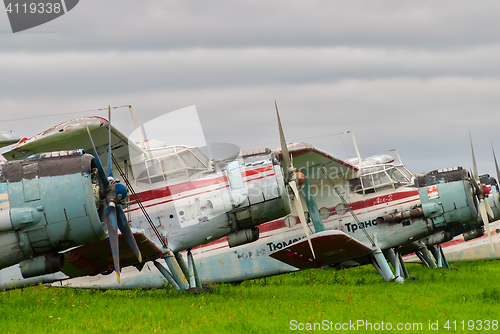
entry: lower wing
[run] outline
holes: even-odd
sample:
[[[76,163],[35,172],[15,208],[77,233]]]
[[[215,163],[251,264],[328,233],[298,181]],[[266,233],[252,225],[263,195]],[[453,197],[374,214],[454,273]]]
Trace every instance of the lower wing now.
[[[317,258],[313,258],[307,239],[304,239],[269,255],[282,262],[300,269],[317,268],[326,265],[334,264],[369,255],[373,250],[357,240],[342,232],[337,230],[329,230],[313,234],[310,238]]]
[[[114,270],[112,254],[108,238],[92,243],[87,244],[64,251],[65,263],[62,272],[71,277],[75,277],[110,273]],[[154,242],[147,238],[142,231],[136,229],[132,229],[133,234],[143,258],[143,262],[139,263],[137,258],[128,245],[123,236],[119,234],[119,243],[120,265],[122,268],[130,265],[141,266],[147,261],[161,258],[162,254],[161,249],[156,246]]]

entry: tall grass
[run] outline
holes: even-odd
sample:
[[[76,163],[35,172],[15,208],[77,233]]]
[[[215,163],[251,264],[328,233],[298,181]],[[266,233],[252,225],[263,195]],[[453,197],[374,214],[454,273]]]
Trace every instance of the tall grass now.
[[[471,332],[481,332],[475,322],[473,331],[468,331],[467,321],[500,320],[500,267],[497,261],[477,261],[469,263],[462,262],[454,265],[458,270],[430,269],[414,264],[407,265],[411,276],[419,276],[419,280],[408,280],[403,284],[384,282],[372,267],[367,266],[342,270],[311,270],[245,282],[237,286],[227,284],[217,285],[211,294],[194,295],[176,291],[172,289],[152,290],[106,291],[59,288],[50,288],[39,286],[16,290],[0,291],[0,329],[5,333],[116,333],[120,332],[145,333],[280,333],[318,324],[333,330],[336,323],[342,324],[359,321],[374,323],[418,323],[422,324],[422,330],[400,331],[408,333],[428,332],[429,324],[438,321],[440,332],[454,333]],[[442,329],[447,320],[457,323],[459,328]],[[394,327],[392,331],[377,330],[377,332],[398,332]],[[317,327],[315,332],[324,332]],[[483,332],[498,332],[498,329]]]

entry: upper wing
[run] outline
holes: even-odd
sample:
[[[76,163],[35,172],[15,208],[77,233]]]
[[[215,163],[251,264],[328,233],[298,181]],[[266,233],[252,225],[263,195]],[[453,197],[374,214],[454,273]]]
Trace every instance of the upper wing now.
[[[288,150],[293,159],[293,166],[299,171],[306,175],[311,185],[317,184],[325,180],[325,175],[320,169],[323,167],[330,180],[334,180],[340,178],[346,178],[358,172],[358,167],[352,165],[339,158],[332,155],[307,143],[292,143],[287,145]],[[282,154],[281,149],[276,150],[282,160]]]
[[[16,143],[21,139],[10,132],[6,131],[0,131],[0,148],[3,147]]]
[[[110,272],[114,270],[113,259],[108,238],[93,243],[87,244],[68,250],[64,252],[65,262],[62,272],[71,277],[75,277],[91,275],[96,275],[102,273]],[[143,257],[143,264],[147,261],[157,259],[162,256],[162,251],[150,240],[146,237],[142,231],[133,228],[133,234]],[[139,263],[136,257],[121,234],[119,234],[119,244],[120,264],[121,268],[132,265],[138,265]]]
[[[101,161],[102,163],[106,163],[107,159],[108,139],[108,121],[99,117],[84,117],[65,122],[40,133],[15,145],[11,150],[3,154],[7,160],[14,160],[23,159],[32,154],[46,152],[79,149],[83,149],[88,152],[92,152],[92,145],[88,135],[86,125],[88,126]],[[143,154],[143,150],[136,144],[129,141],[127,137],[111,125],[111,142],[114,157],[119,161],[130,160],[130,154],[133,157]]]
[[[316,259],[313,258],[307,239],[297,242],[269,255],[270,256],[289,265],[302,269],[317,268],[326,265],[338,263],[368,255],[373,250],[357,240],[338,230],[328,230],[312,235],[310,238],[316,255]]]

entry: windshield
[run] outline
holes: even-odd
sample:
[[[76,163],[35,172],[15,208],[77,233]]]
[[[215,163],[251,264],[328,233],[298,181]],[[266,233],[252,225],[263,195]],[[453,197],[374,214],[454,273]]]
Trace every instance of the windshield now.
[[[162,181],[172,181],[184,179],[194,174],[207,169],[209,160],[196,146],[173,146],[167,147],[154,148],[146,152],[147,159],[132,164],[132,171],[137,182],[156,183]]]
[[[393,189],[413,183],[413,174],[403,165],[384,164],[375,166],[365,167],[361,168],[361,178],[356,178],[349,181],[351,191],[366,194],[391,188]]]

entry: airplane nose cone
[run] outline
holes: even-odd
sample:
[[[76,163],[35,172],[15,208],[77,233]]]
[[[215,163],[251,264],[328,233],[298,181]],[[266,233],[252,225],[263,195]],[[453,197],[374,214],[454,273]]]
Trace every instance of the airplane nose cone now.
[[[483,191],[485,195],[488,195],[492,193],[491,190],[491,185],[487,185],[483,186]]]
[[[118,184],[115,184],[115,189],[116,197],[120,200],[125,199],[127,196],[127,191],[126,186],[120,183],[116,183]]]
[[[297,177],[297,181],[299,185],[302,185],[305,181],[305,175],[303,173],[299,172],[297,172],[296,175]]]

